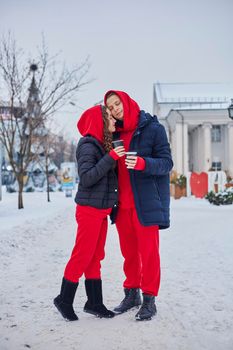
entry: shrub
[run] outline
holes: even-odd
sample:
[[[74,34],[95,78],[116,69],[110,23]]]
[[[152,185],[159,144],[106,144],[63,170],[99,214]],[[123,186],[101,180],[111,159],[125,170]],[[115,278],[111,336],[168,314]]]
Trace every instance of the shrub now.
[[[186,182],[187,180],[185,175],[180,175],[176,177],[175,177],[171,180],[171,184],[172,183],[180,187],[181,188],[185,188],[186,186]]]
[[[215,193],[212,191],[208,193],[205,197],[211,204],[218,205],[224,205],[233,204],[233,191],[231,190],[225,190],[227,191],[216,193]]]
[[[35,192],[35,189],[31,186],[27,187],[26,187],[24,191],[27,192]]]

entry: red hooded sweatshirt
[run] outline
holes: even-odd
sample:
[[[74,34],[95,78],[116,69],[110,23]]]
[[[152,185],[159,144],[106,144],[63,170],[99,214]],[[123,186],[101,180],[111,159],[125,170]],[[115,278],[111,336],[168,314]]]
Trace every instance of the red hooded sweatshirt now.
[[[97,105],[95,106],[90,108],[83,113],[78,121],[77,126],[77,127],[79,131],[82,136],[90,135],[97,139],[102,145],[103,141],[103,137],[104,137],[103,131],[104,127],[102,113],[102,109],[101,105]]]
[[[129,150],[129,146],[134,132],[138,124],[139,118],[140,109],[137,103],[132,99],[130,97],[126,92],[120,91],[110,90],[105,94],[104,101],[106,106],[106,101],[107,97],[111,92],[116,94],[121,100],[123,104],[124,111],[123,126],[122,128],[116,128],[120,133],[120,139],[124,140],[124,145],[126,152]],[[119,206],[123,208],[129,208],[134,207],[134,199],[130,181],[129,171],[126,167],[125,162],[125,157],[121,157],[118,161],[118,171],[119,193]]]

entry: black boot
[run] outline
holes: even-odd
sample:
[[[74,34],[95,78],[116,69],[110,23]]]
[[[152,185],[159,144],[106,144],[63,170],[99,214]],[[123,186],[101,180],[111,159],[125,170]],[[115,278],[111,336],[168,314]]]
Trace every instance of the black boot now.
[[[128,289],[129,288],[124,288],[125,297],[120,304],[120,305],[114,308],[114,312],[118,313],[119,314],[123,313],[136,306],[137,306],[141,305],[141,301],[140,292],[138,288],[134,288]]]
[[[107,309],[103,303],[102,290],[102,280],[100,279],[86,279],[85,282],[85,287],[88,300],[87,301],[84,307],[84,311],[91,314],[98,316],[96,317],[105,318],[110,318],[114,317],[115,313]]]
[[[154,315],[155,315],[157,311],[155,303],[155,297],[151,295],[143,294],[143,302],[141,307],[137,314],[136,313],[135,317],[137,321],[151,320]]]
[[[78,287],[78,283],[74,283],[63,278],[61,287],[61,291],[59,295],[54,299],[54,304],[65,319],[72,321],[78,320],[78,316],[75,313],[73,307],[73,303],[77,287]]]

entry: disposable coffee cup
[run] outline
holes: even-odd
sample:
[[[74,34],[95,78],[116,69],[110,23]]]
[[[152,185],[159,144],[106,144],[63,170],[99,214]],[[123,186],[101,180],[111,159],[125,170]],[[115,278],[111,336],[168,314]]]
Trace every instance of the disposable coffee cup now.
[[[126,156],[126,157],[131,156],[136,156],[137,154],[137,152],[135,151],[128,151],[130,152],[125,152]]]
[[[118,146],[123,146],[123,140],[116,140],[112,141],[112,144],[113,148],[120,147]]]

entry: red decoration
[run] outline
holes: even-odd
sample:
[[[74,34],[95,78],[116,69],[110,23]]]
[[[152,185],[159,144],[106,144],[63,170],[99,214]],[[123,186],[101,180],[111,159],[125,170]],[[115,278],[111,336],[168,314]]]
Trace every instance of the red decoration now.
[[[190,181],[191,191],[193,195],[197,198],[203,198],[208,192],[208,174],[204,172],[203,172],[199,174],[194,172],[191,174]]]

